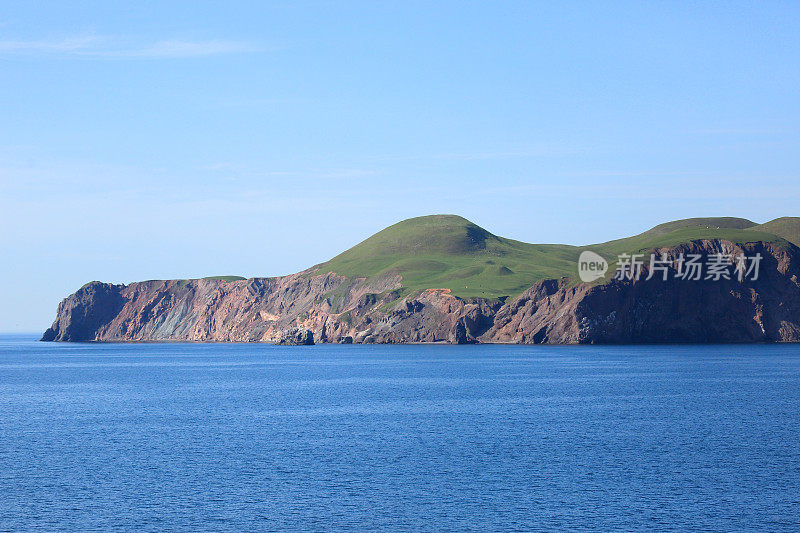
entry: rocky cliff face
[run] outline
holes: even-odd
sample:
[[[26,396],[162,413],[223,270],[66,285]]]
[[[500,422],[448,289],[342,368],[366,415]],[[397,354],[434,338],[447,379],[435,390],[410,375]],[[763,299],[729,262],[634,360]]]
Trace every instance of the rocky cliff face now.
[[[707,255],[718,253],[752,256],[760,252],[763,257],[759,278],[740,282],[734,277],[730,280],[678,280],[670,273],[666,282],[656,276],[648,281],[642,278],[638,281],[612,281],[601,285],[571,284],[565,280],[540,282],[499,311],[494,318],[494,326],[481,337],[497,342],[537,343],[650,343],[763,342],[800,342],[800,271],[798,264],[800,252],[795,246],[787,250],[770,245],[756,243],[741,247],[725,241],[703,241],[655,251],[674,260],[682,253]]]
[[[471,343],[481,342],[530,343],[791,342],[800,341],[800,249],[756,242],[741,247],[726,241],[707,240],[656,251],[674,259],[681,253],[748,255],[763,254],[759,280],[679,280],[670,275],[666,282],[656,275],[652,280],[614,281],[602,284],[575,283],[567,279],[540,281],[515,299],[461,299],[442,289],[429,289],[418,294],[403,295],[401,275],[391,275],[376,279],[352,278],[311,270],[279,278],[260,278],[231,282],[215,280],[150,281],[121,285],[91,282],[60,303],[56,320],[41,340],[70,341],[189,341],[307,343],[314,342],[362,343],[401,343],[424,342]]]

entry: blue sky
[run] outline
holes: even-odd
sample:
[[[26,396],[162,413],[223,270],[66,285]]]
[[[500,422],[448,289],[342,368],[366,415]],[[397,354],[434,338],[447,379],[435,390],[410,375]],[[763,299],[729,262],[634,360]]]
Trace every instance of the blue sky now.
[[[405,218],[432,213],[458,213],[496,233],[530,242],[592,243],[632,234],[664,221],[694,216],[736,215],[759,221],[800,213],[800,2],[602,2],[371,3],[288,2],[162,3],[0,2],[0,249],[0,331],[41,331],[52,321],[58,301],[91,279],[115,282],[228,274],[266,276],[290,273],[325,260],[385,226]]]

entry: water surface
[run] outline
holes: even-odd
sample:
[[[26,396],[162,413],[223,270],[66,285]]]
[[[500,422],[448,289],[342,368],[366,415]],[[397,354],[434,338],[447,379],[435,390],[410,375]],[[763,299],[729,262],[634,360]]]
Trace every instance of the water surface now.
[[[343,346],[283,347],[247,344],[41,344],[27,337],[4,336],[0,346],[0,530],[46,530],[193,531],[395,529],[450,531],[475,530],[797,530],[800,526],[800,345],[569,347],[503,346]]]

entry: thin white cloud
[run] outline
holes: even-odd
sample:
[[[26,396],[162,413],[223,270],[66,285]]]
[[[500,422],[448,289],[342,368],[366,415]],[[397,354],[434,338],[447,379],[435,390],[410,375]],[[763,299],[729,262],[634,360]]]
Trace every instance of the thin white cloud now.
[[[33,41],[12,40],[4,41],[0,41],[0,53],[5,54],[48,53],[80,53],[90,49],[97,44],[100,39],[96,37],[81,37],[79,38],[71,38],[55,41],[47,41],[43,40]]]
[[[139,49],[117,50],[110,50],[97,53],[106,57],[133,58],[185,58],[261,51],[262,49],[250,43],[234,41],[218,40],[200,41],[164,40]]]
[[[116,39],[94,36],[68,38],[60,40],[14,40],[0,41],[0,55],[63,55],[103,59],[130,59],[189,58],[228,54],[256,52],[266,50],[262,47],[249,42],[216,39],[201,41],[182,40],[178,39],[156,41],[152,43],[132,45],[121,43]]]

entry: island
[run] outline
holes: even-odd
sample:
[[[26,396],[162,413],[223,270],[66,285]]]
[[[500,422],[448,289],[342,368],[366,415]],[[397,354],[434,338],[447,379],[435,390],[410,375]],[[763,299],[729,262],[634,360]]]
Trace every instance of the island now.
[[[405,220],[386,228],[330,260],[294,274],[279,277],[246,279],[235,276],[134,282],[123,285],[91,281],[61,302],[53,325],[43,334],[42,341],[99,342],[261,342],[302,345],[321,343],[511,343],[528,344],[800,342],[800,217],[784,217],[762,224],[735,217],[685,219],[666,223],[631,237],[588,246],[530,244],[498,236],[457,215],[432,215]],[[724,275],[681,278],[681,263],[690,256],[707,262],[724,257],[730,267]],[[609,269],[590,283],[579,279],[579,257],[587,250],[608,262]],[[622,275],[619,262],[631,257],[644,257],[638,277]],[[758,271],[747,277],[736,275],[736,260],[758,257]],[[650,256],[666,266],[656,276]]]

